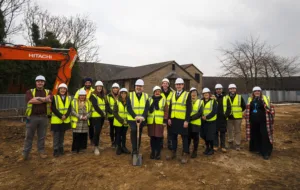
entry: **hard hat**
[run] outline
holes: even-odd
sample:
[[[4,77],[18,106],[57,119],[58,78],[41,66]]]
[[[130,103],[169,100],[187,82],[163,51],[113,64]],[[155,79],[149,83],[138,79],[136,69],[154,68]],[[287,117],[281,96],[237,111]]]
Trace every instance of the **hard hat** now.
[[[114,83],[112,86],[112,88],[120,88],[119,84],[118,83]]]
[[[46,81],[45,77],[41,75],[37,76],[35,80],[38,81],[36,80]]]
[[[121,88],[120,90],[120,94],[122,92],[127,92],[129,91],[125,88]]]
[[[61,83],[58,87],[58,90],[60,88],[64,88],[68,89],[67,85],[65,83]]]
[[[142,79],[138,79],[135,83],[136,86],[144,86],[144,81]]]
[[[253,93],[255,91],[261,91],[262,90],[259,86],[255,86],[253,89]]]
[[[237,88],[235,84],[230,84],[228,88],[230,89],[231,88]]]
[[[86,91],[84,89],[80,89],[78,95],[86,95]]]
[[[101,81],[97,81],[95,85],[96,86],[103,86],[103,82]]]
[[[208,88],[203,88],[202,93],[210,93],[210,89]]]
[[[181,78],[177,78],[175,82],[175,84],[184,84],[184,80]]]
[[[220,84],[216,84],[215,87],[215,89],[223,89],[223,86]]]
[[[155,92],[156,90],[160,90],[162,89],[158,86],[156,86],[153,88],[153,92]]]
[[[162,83],[165,82],[170,83],[168,79],[166,78],[165,77],[162,81]]]
[[[196,91],[198,90],[194,87],[193,86],[190,90],[190,92],[192,91]]]

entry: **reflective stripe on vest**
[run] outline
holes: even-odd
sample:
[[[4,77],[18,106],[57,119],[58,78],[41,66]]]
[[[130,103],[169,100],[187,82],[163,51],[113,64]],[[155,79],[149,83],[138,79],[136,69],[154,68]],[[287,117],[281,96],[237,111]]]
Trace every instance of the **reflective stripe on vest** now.
[[[192,111],[190,115],[192,116],[193,115],[197,114],[201,106],[201,101],[202,100],[198,99],[194,102],[192,102]],[[196,125],[200,127],[201,125],[201,118],[199,118],[190,122],[191,124]]]
[[[164,110],[166,103],[166,99],[162,97],[159,102],[158,107],[159,105],[159,109],[157,111],[154,107],[154,110],[151,114],[149,111],[147,119],[147,124],[154,124],[152,123],[159,124],[163,124],[164,116]],[[153,100],[154,99],[150,98],[150,105],[152,104]]]
[[[105,115],[105,99],[103,98],[98,97],[97,95],[93,94],[93,95],[96,99],[97,100],[97,104],[99,107],[103,112]],[[92,109],[92,113],[91,116],[92,118],[101,117],[101,115],[95,110],[93,105],[91,105]]]
[[[172,102],[171,118],[175,118],[184,120],[186,116],[186,104],[188,93],[189,92],[184,91],[176,101],[176,93],[173,93]]]
[[[108,95],[107,96],[108,103],[111,109],[112,111],[114,106],[114,105],[116,101],[114,98]],[[108,113],[108,116],[109,118],[114,117],[113,114]]]
[[[118,114],[125,122],[127,119],[127,107],[123,105],[123,103],[119,101],[115,102],[118,104]],[[121,127],[123,126],[114,116],[113,125],[117,127]],[[126,127],[128,127],[128,123],[127,125],[123,125]]]
[[[65,96],[65,105],[63,102],[60,95],[54,95],[53,97],[55,101],[55,106],[58,111],[63,115],[64,115],[67,113],[69,106],[70,108],[71,101],[71,97],[69,96]],[[68,116],[64,121],[60,119],[62,118],[57,117],[52,111],[51,124],[55,124],[70,123],[70,116]]]
[[[232,111],[232,115],[235,117],[233,118],[239,119],[243,117],[243,114],[241,106],[241,100],[242,96],[237,94],[236,95],[234,98],[233,102],[232,103],[230,96],[229,98],[231,105]]]
[[[78,104],[78,100],[76,99],[75,98],[72,102],[72,108],[78,115],[79,108]],[[71,118],[71,124],[72,128],[76,128],[78,120],[78,118],[77,117],[72,115]],[[85,101],[86,112],[87,114],[90,110],[91,108],[90,103],[87,99],[87,101]],[[89,124],[89,118],[87,121],[89,126],[90,122]]]
[[[145,109],[146,103],[146,102],[148,99],[148,94],[146,93],[142,93],[140,100],[137,97],[135,92],[130,92],[129,98],[130,98],[132,109],[134,113],[138,116],[142,116],[143,113]],[[127,119],[132,121],[135,120],[130,114],[127,114]]]
[[[31,116],[32,110],[32,104],[27,103],[27,107],[26,109],[25,116]],[[50,106],[51,108],[51,103],[46,103],[47,111],[47,115],[51,115],[51,110]],[[30,89],[31,92],[34,99],[36,92],[36,88],[32,89]],[[48,89],[44,89],[46,93],[46,97],[47,96],[49,95],[49,91]]]
[[[209,102],[207,102],[204,106],[204,101],[201,102],[203,103],[201,103],[203,107],[203,115],[206,116],[210,114],[213,110],[213,102],[214,102],[213,100],[209,100]],[[215,116],[208,120],[205,121],[215,121],[217,118],[217,114],[215,114]]]
[[[162,91],[161,96],[167,100],[167,104],[169,107],[170,103],[170,102],[174,93],[173,91],[170,91],[169,95],[166,97],[164,93]]]
[[[266,103],[269,108],[270,106],[270,98],[267,96],[263,95],[263,99],[265,103]],[[248,104],[250,104],[252,100],[252,96],[248,98]]]
[[[227,104],[228,96],[224,96],[222,97],[223,103],[223,109],[224,115],[226,113],[227,109]]]

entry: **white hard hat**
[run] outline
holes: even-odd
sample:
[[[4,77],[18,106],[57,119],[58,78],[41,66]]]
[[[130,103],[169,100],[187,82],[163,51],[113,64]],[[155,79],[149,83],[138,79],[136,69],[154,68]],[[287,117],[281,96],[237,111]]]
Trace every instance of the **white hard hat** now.
[[[237,88],[235,84],[230,84],[228,88],[230,89],[231,88]]]
[[[165,78],[161,81],[163,82],[161,83],[166,82],[170,83],[168,79],[166,78]]]
[[[95,85],[96,86],[103,86],[103,82],[101,81],[97,81]]]
[[[158,86],[156,86],[153,88],[153,92],[155,92],[156,90],[160,90],[162,89]]]
[[[175,82],[175,84],[184,84],[184,80],[181,78],[177,78]]]
[[[58,90],[60,88],[64,88],[68,89],[67,85],[65,83],[61,83],[58,87]]]
[[[215,87],[215,89],[223,89],[223,86],[220,84],[216,84]]]
[[[189,92],[194,91],[196,90],[196,91],[198,90],[194,87],[193,87],[189,90],[191,91]]]
[[[35,80],[37,81],[38,80],[46,81],[45,77],[41,75],[37,76]]]
[[[138,79],[135,83],[136,86],[144,86],[144,81],[142,79]]]
[[[262,90],[259,86],[255,86],[253,89],[253,93],[255,91],[261,91]]]
[[[127,92],[129,91],[125,88],[121,88],[120,91],[121,92]]]
[[[114,83],[112,86],[112,88],[120,88],[119,84],[118,83]]]
[[[84,89],[80,89],[78,95],[86,95],[86,91]]]
[[[208,88],[203,88],[202,93],[210,93],[210,89]]]

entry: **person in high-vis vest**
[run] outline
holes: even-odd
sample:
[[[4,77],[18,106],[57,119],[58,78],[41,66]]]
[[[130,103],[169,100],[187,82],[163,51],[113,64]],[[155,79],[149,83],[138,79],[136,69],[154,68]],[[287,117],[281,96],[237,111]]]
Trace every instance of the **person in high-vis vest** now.
[[[169,106],[168,125],[170,126],[172,135],[172,151],[166,157],[167,160],[174,159],[176,158],[177,147],[178,141],[178,134],[180,134],[182,138],[183,154],[182,152],[181,163],[183,164],[187,163],[188,159],[189,150],[188,141],[188,125],[190,121],[191,105],[191,98],[189,92],[184,90],[184,80],[181,78],[177,78],[175,82],[175,86],[176,90],[174,93]]]
[[[153,159],[160,160],[161,156],[161,148],[162,150],[161,144],[163,139],[164,127],[164,120],[168,118],[168,108],[167,101],[161,94],[161,89],[158,85],[153,88],[153,96],[149,98],[149,105],[150,105],[147,119],[148,135],[150,138],[151,151],[150,155],[150,159]]]
[[[58,86],[58,94],[53,96],[51,108],[52,112],[51,123],[51,130],[53,133],[53,157],[57,157],[64,154],[64,139],[65,131],[66,131],[71,128],[71,123],[70,125],[71,120],[70,118],[71,110],[71,103],[72,99],[71,96],[68,96],[68,88],[66,84],[63,83]]]
[[[100,155],[99,144],[100,139],[100,135],[104,122],[106,115],[106,108],[107,104],[106,103],[105,92],[102,81],[97,81],[95,84],[95,89],[92,93],[89,99],[92,105],[91,106],[92,111],[91,116],[91,124],[90,124],[94,131],[93,141],[94,147],[94,154],[96,155]]]
[[[84,86],[77,91],[74,96],[74,99],[78,99],[80,89],[81,90],[85,90],[86,92],[86,98],[89,99],[91,95],[94,90],[92,87],[92,83],[93,81],[92,79],[87,77],[88,78],[84,78],[83,83],[84,81]],[[93,145],[94,131],[94,130],[91,124],[92,122],[90,118],[89,125],[89,134],[90,144]]]
[[[46,80],[44,76],[40,75],[35,78],[36,88],[28,90],[26,93],[26,98],[27,108],[25,114],[27,118],[26,121],[26,128],[24,146],[22,157],[19,161],[27,160],[30,152],[32,148],[32,144],[35,132],[36,130],[38,138],[37,147],[39,154],[41,158],[46,158],[47,156],[45,152],[45,140],[48,122],[49,121],[48,116],[50,116],[51,98],[52,94],[50,90],[44,88]]]
[[[197,156],[197,152],[199,144],[199,136],[201,124],[201,118],[203,111],[201,104],[201,100],[198,97],[198,92],[196,88],[192,87],[190,90],[192,106],[192,108],[189,126],[188,129],[189,132],[188,139],[189,148],[192,141],[193,139],[193,143],[194,147],[191,156],[191,158],[196,158]]]
[[[217,151],[220,145],[221,150],[223,153],[227,152],[225,144],[226,133],[227,129],[227,120],[229,116],[231,113],[231,106],[230,101],[228,97],[223,91],[223,86],[220,84],[216,84],[215,87],[215,95],[212,96],[216,99],[216,100],[218,104],[218,108],[216,128],[215,136],[214,141],[214,151]]]
[[[234,142],[235,144],[235,148],[238,152],[240,150],[241,138],[241,126],[243,115],[243,113],[246,107],[245,101],[241,95],[236,93],[237,88],[235,84],[230,84],[228,88],[229,90],[229,99],[231,107],[231,113],[228,118],[227,124],[228,134],[228,138],[229,148],[234,148]]]
[[[203,109],[203,113],[201,119],[202,119],[201,124],[202,122],[200,133],[201,138],[205,141],[206,148],[203,154],[207,155],[211,155],[214,154],[214,137],[216,129],[216,125],[217,113],[218,105],[215,99],[211,98],[211,92],[208,88],[204,88],[202,91],[203,98],[202,98],[201,102]]]
[[[107,115],[110,127],[110,134],[111,144],[112,148],[116,148],[116,129],[114,128],[113,121],[114,121],[113,108],[115,104],[119,97],[119,93],[120,87],[118,83],[114,83],[112,86],[111,91],[107,96],[108,107],[107,108],[108,115]]]
[[[169,106],[171,99],[173,95],[173,91],[170,87],[170,83],[168,79],[166,78],[165,77],[162,81],[161,92],[161,96],[167,100],[167,105]],[[167,146],[169,150],[172,150],[172,135],[170,131],[170,127],[167,127]],[[167,119],[163,121],[166,125],[168,125],[168,123]],[[163,146],[163,139],[162,141],[162,148]]]
[[[262,89],[258,86],[253,88],[253,94],[248,98],[248,102],[246,110],[246,132],[247,130],[246,136],[249,143],[249,149],[251,152],[258,153],[266,160],[268,160],[272,152],[273,148],[273,129],[274,117],[275,111],[273,106],[270,102],[270,98],[262,94]]]
[[[142,133],[143,127],[147,125],[145,120],[147,117],[149,107],[148,94],[143,92],[144,90],[144,82],[142,79],[138,79],[135,83],[135,90],[134,92],[130,92],[128,97],[127,100],[127,112],[128,112],[127,116],[127,120],[131,130],[130,137],[131,137],[132,151],[132,155],[138,154],[137,153],[137,135],[141,137]],[[137,125],[136,122],[141,122],[140,127],[139,134],[137,134]],[[140,140],[139,145],[141,145],[141,138],[138,139]]]
[[[115,138],[116,144],[116,154],[119,155],[123,153],[128,154],[132,153],[127,149],[126,144],[126,137],[128,128],[127,115],[128,114],[127,109],[127,104],[128,90],[125,88],[121,88],[120,90],[120,94],[118,100],[115,102],[113,110],[114,117],[113,126],[115,127],[116,133],[116,140]]]
[[[84,152],[87,148],[87,144],[89,128],[89,119],[91,115],[91,104],[89,100],[87,98],[87,94],[85,90],[81,89],[78,94],[78,98],[77,99],[73,99],[72,104],[71,121],[71,125],[73,132],[72,152],[75,153]]]

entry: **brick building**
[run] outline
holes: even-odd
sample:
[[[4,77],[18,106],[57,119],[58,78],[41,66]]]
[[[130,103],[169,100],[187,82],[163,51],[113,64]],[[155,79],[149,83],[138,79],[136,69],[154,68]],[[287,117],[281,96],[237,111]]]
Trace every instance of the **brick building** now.
[[[164,62],[134,67],[128,67],[124,66],[107,64],[99,63],[80,63],[80,67],[83,69],[80,69],[82,77],[90,77],[96,80],[100,80],[104,82],[106,89],[110,89],[111,85],[115,82],[119,83],[121,87],[125,87],[131,91],[134,90],[134,85],[136,80],[140,78],[145,81],[145,85],[144,90],[148,93],[152,93],[152,88],[156,85],[161,85],[161,81],[163,78],[167,78],[170,80],[170,84],[173,89],[175,88],[175,82],[176,78],[180,77],[184,79],[185,83],[185,89],[190,89],[190,87],[195,87],[201,91],[202,87],[202,78],[203,74],[195,65],[191,64],[184,65],[180,65],[175,61],[168,61]]]

